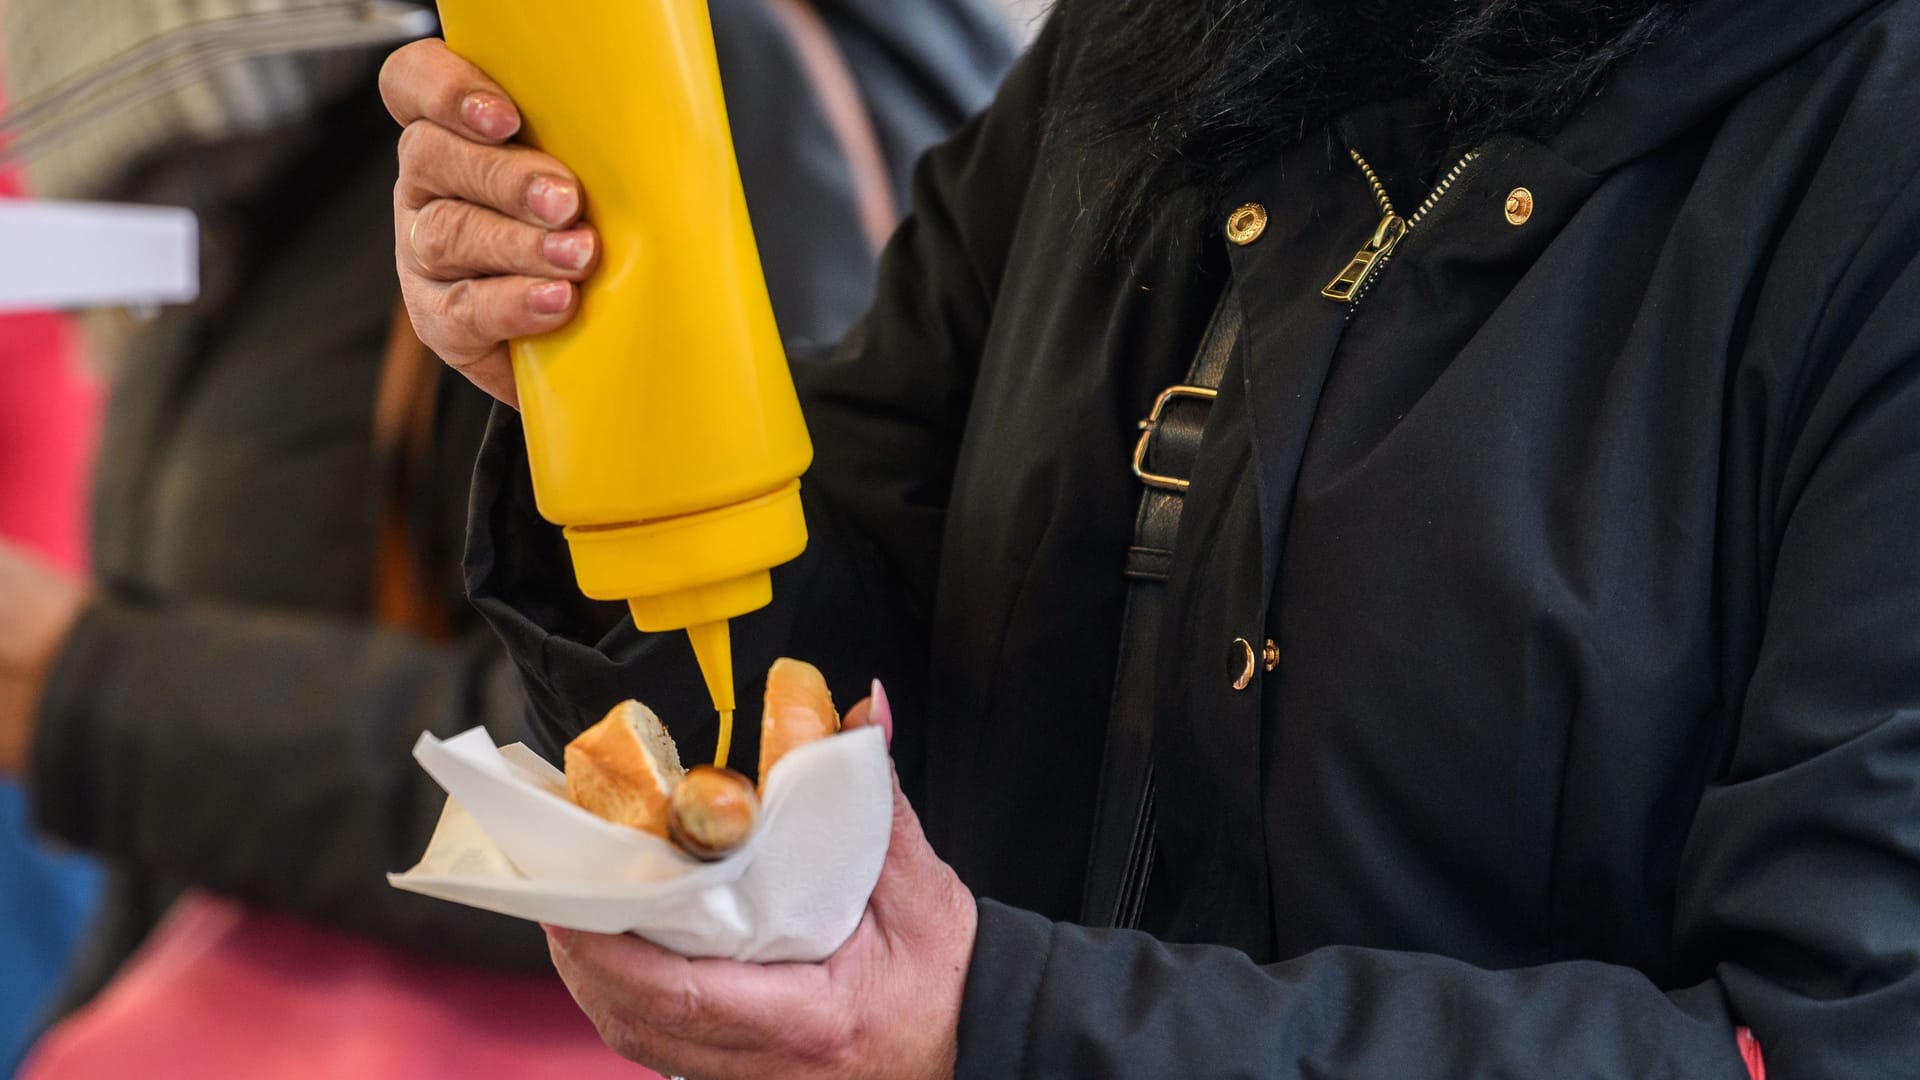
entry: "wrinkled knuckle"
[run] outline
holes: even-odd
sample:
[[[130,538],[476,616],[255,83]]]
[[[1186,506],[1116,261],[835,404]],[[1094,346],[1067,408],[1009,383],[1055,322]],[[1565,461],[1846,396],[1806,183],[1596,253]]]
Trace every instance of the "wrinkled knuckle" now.
[[[695,980],[689,980],[675,992],[662,996],[658,1004],[658,1025],[668,1031],[684,1032],[694,1027],[701,1021],[706,1004],[705,995]]]
[[[452,237],[457,234],[457,221],[458,205],[443,199],[436,199],[422,206],[408,235],[415,259],[423,270],[431,274],[434,268],[449,265],[449,259],[452,254]]]
[[[471,175],[475,191],[484,192],[495,208],[510,213],[519,211],[522,199],[517,181],[517,159],[509,151],[488,149],[475,154]]]
[[[461,313],[472,306],[472,283],[470,279],[464,279],[449,284],[442,295],[440,303],[442,317],[451,319],[459,317]]]
[[[476,213],[469,230],[482,247],[480,255],[489,265],[538,274],[547,263],[539,255],[540,242],[537,236],[530,244],[525,235],[529,230],[515,222],[487,213]]]
[[[484,298],[471,278],[452,282],[443,301],[445,322],[452,331],[467,342],[476,345],[486,342],[488,337],[484,329],[486,318],[483,308]]]

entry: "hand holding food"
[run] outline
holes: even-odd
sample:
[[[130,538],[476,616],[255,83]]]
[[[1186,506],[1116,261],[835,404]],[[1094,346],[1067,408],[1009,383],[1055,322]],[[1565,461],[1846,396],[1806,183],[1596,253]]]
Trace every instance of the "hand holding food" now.
[[[671,736],[654,712],[632,700],[617,705],[603,720],[573,740],[564,751],[567,795],[574,803],[607,820],[669,839],[698,859],[713,860],[725,857],[746,842],[759,818],[759,800],[753,785],[738,773],[706,765],[685,771]],[[769,670],[762,720],[759,795],[764,795],[767,779],[777,762],[798,747],[836,733],[841,726],[823,675],[809,663],[781,658]]]
[[[691,960],[633,935],[578,932],[548,927],[550,946],[557,970],[610,1046],[625,1056],[664,1074],[720,1078],[779,1076],[782,1080],[951,1077],[956,1063],[959,1009],[978,925],[974,897],[927,843],[913,810],[894,783],[891,831],[883,867],[858,927],[833,956],[820,963],[759,964],[707,959]],[[882,693],[848,711],[847,728],[869,724],[886,729],[891,719]]]

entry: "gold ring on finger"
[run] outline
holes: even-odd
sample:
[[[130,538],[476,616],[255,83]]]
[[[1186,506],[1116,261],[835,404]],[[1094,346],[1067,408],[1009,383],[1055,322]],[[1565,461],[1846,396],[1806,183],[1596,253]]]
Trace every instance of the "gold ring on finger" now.
[[[428,261],[424,258],[418,245],[417,234],[418,227],[424,217],[424,207],[416,213],[409,230],[408,242],[411,254],[417,266],[424,275],[433,278],[440,277]]]

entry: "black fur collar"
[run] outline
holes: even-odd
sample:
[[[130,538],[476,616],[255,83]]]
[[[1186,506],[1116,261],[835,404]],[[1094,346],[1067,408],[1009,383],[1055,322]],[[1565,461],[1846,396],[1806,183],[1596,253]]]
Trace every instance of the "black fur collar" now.
[[[1147,209],[1177,196],[1211,200],[1274,151],[1356,105],[1416,93],[1430,94],[1447,116],[1452,142],[1473,145],[1500,131],[1546,136],[1588,99],[1613,67],[1679,22],[1687,0],[1279,0],[1058,0],[1054,30],[1066,36],[1048,123],[1051,137],[1067,141],[1086,165],[1078,183],[1088,219],[1120,241],[1140,225]]]

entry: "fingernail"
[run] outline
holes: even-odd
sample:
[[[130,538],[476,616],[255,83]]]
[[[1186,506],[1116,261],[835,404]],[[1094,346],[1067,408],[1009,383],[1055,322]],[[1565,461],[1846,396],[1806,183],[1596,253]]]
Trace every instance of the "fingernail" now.
[[[570,304],[572,297],[572,286],[566,281],[542,283],[531,288],[528,294],[528,302],[531,310],[539,314],[553,315],[565,312]]]
[[[552,947],[564,951],[570,949],[575,937],[575,931],[557,926],[542,924],[547,937]]]
[[[547,176],[538,176],[530,182],[527,192],[527,204],[537,217],[553,226],[562,226],[572,221],[578,210],[578,193],[570,182]]]
[[[574,230],[566,232],[548,234],[543,241],[543,253],[549,262],[560,269],[579,270],[589,265],[594,253],[594,234],[588,230]]]
[[[462,104],[461,113],[464,122],[475,131],[490,139],[505,139],[515,134],[520,126],[520,118],[511,103],[494,95],[482,93],[474,93],[465,98]]]
[[[891,712],[890,703],[882,683],[877,678],[872,680],[870,690],[872,702],[870,708],[870,718],[872,723],[880,727],[886,742],[890,747],[893,737],[893,718]]]

